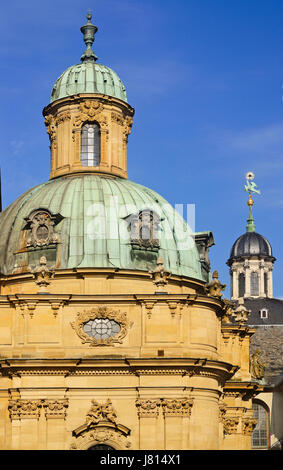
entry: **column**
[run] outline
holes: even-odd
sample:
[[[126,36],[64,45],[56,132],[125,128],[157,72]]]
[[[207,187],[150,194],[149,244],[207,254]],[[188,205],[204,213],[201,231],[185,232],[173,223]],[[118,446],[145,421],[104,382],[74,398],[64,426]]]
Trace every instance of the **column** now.
[[[38,450],[39,422],[40,412],[42,404],[40,400],[25,400],[19,399],[17,400],[10,400],[9,407],[10,416],[12,423],[12,449],[17,450]]]
[[[139,426],[140,448],[141,450],[152,449],[157,449],[164,448],[162,444],[164,440],[158,431],[158,425],[161,400],[151,399],[137,399],[136,404],[139,420]]]
[[[47,423],[47,450],[64,450],[65,446],[65,424],[66,412],[68,405],[68,399],[62,399],[60,400],[44,400],[43,405],[45,411],[45,415]]]
[[[167,399],[162,399],[162,406],[164,418],[164,433],[165,449],[189,449],[189,419],[191,414],[191,410],[193,403],[192,399],[184,397],[185,398]]]

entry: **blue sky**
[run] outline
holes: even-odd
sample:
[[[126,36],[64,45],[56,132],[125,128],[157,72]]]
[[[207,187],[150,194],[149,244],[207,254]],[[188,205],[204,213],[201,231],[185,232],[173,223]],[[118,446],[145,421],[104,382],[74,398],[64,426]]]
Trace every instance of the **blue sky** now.
[[[48,179],[50,162],[49,143],[42,115],[42,108],[48,104],[53,83],[66,68],[78,62],[84,49],[80,27],[86,22],[85,15],[88,8],[93,10],[93,21],[98,27],[94,48],[100,62],[114,69],[125,84],[129,102],[136,110],[133,129],[128,143],[128,170],[130,179],[156,190],[172,204],[196,204],[196,231],[212,230],[216,244],[211,250],[212,269],[218,269],[222,281],[229,285],[228,268],[225,264],[232,244],[245,230],[248,209],[246,204],[247,194],[243,191],[245,172],[252,170],[263,195],[255,197],[254,211],[256,230],[270,240],[276,259],[274,274],[274,295],[283,298],[283,250],[281,238],[283,203],[283,88],[283,4],[282,0],[174,0],[50,0],[46,2],[14,0],[1,6],[0,31],[1,108],[0,115],[2,184],[4,208],[26,190]],[[229,297],[228,286],[224,294]]]

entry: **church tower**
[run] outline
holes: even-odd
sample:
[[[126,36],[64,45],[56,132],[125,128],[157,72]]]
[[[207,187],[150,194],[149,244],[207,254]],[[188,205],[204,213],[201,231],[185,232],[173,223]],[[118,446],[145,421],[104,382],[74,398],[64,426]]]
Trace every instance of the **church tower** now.
[[[252,193],[261,193],[255,188],[257,187],[253,181],[254,176],[252,172],[246,174],[247,180],[245,188],[249,194],[248,202],[249,212],[249,216],[247,220],[246,232],[237,239],[233,245],[227,263],[230,268],[231,288],[231,299],[234,300],[249,298],[273,298],[273,285],[272,274],[275,258],[273,257],[271,245],[265,237],[255,231],[255,227],[252,209],[254,202],[252,197]]]

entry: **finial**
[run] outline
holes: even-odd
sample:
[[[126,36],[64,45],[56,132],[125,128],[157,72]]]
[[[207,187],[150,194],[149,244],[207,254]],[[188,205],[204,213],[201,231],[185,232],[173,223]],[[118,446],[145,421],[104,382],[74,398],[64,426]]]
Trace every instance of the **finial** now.
[[[212,281],[206,284],[205,285],[204,287],[207,294],[207,295],[220,298],[223,296],[222,291],[225,290],[226,286],[219,281],[219,277],[218,272],[219,271],[215,270],[212,275]]]
[[[87,46],[85,51],[81,57],[81,62],[88,61],[96,61],[97,57],[92,49],[92,45],[94,41],[94,36],[96,33],[98,29],[96,26],[91,23],[92,13],[91,15],[91,10],[88,10],[86,17],[88,21],[86,25],[82,26],[80,29],[84,36],[84,41],[86,45]]]
[[[149,271],[149,275],[150,274],[154,284],[158,287],[156,293],[166,293],[164,289],[165,285],[168,284],[168,280],[166,280],[170,277],[171,273],[170,271],[165,270],[162,257],[159,256],[156,262],[156,267],[153,271]]]
[[[247,203],[249,207],[249,216],[247,220],[247,224],[246,229],[247,232],[255,232],[254,217],[253,219],[252,208],[254,202],[252,198],[252,193],[258,194],[260,195],[261,193],[257,186],[253,181],[255,176],[253,172],[249,171],[246,175],[246,183],[245,188],[244,186],[245,191],[249,193],[249,198]]]

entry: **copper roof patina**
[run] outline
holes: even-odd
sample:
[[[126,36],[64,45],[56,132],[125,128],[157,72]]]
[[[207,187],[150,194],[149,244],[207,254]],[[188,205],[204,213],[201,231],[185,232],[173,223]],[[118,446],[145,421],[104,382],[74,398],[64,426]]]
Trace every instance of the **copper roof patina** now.
[[[0,271],[4,274],[12,274],[15,270],[16,253],[20,248],[23,231],[26,225],[26,220],[33,211],[39,209],[46,209],[53,214],[60,214],[60,221],[54,229],[59,236],[60,242],[60,264],[59,269],[64,269],[80,267],[114,267],[122,269],[149,269],[133,259],[128,217],[146,209],[153,210],[160,217],[159,244],[159,255],[164,259],[164,266],[174,274],[203,280],[199,255],[191,229],[179,214],[167,201],[154,191],[131,181],[116,177],[91,174],[85,175],[60,177],[34,187],[22,195],[0,214],[1,237],[0,242]],[[24,251],[21,256],[29,256]]]

